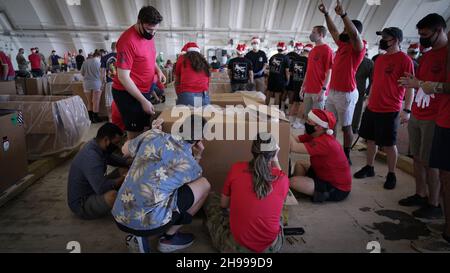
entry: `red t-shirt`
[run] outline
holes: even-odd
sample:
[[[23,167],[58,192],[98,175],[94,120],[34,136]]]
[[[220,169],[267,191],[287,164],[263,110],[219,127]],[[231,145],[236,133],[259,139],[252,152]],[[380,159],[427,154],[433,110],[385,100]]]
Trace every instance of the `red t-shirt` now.
[[[209,77],[203,72],[195,72],[192,67],[189,60],[182,55],[178,58],[175,71],[175,74],[179,83],[178,87],[176,88],[176,92],[179,93],[187,92],[196,93],[204,92],[209,90]]]
[[[419,65],[417,69],[417,78],[422,81],[441,82],[446,82],[447,80],[446,68],[447,54],[447,47],[436,50],[432,50],[427,52],[421,57],[419,61]],[[412,113],[414,117],[420,120],[435,120],[439,119],[441,122],[442,117],[438,116],[439,106],[441,99],[442,95],[438,94],[434,94],[435,98],[431,98],[429,107],[424,108],[418,107],[414,101],[412,109]]]
[[[147,40],[141,37],[133,25],[121,35],[117,43],[117,58],[116,67],[125,70],[130,70],[130,77],[137,87],[142,93],[148,93],[152,85],[156,67],[156,52],[154,40]],[[113,88],[117,90],[125,90],[125,88],[119,80],[117,74],[113,81]]]
[[[32,69],[41,69],[41,58],[37,53],[36,55],[35,53],[28,56],[31,66]]]
[[[7,76],[10,77],[14,77],[15,75],[15,71],[10,58],[2,51],[0,51],[0,56],[1,62],[8,65],[8,72]]]
[[[398,80],[406,74],[404,73],[409,73],[414,74],[414,64],[409,56],[402,52],[400,52],[390,55],[380,55],[375,62],[374,71],[373,84],[368,105],[369,111],[380,113],[392,113],[401,111],[403,99],[405,95],[406,88],[399,86]]]
[[[355,76],[357,71],[365,55],[366,51],[366,41],[363,41],[364,45],[364,49],[359,52],[354,49],[351,43],[346,43],[339,41],[337,43],[338,47],[332,69],[332,75],[330,84],[330,88],[336,91],[345,92],[353,92],[356,88],[356,80]]]
[[[327,72],[330,70],[333,64],[333,50],[327,45],[325,44],[314,47],[310,53],[308,58],[307,71],[305,82],[305,93],[312,94],[316,94],[320,93],[325,82]]]
[[[329,183],[336,188],[345,192],[350,192],[352,187],[352,178],[349,164],[342,147],[338,141],[332,136],[325,134],[315,138],[309,136],[299,136],[299,141],[304,144],[310,156],[311,167],[312,167],[317,177]]]
[[[222,194],[226,196],[230,197],[230,226],[234,239],[241,245],[255,252],[259,253],[265,251],[276,239],[280,231],[280,219],[283,207],[289,188],[289,179],[282,171],[274,168],[271,173],[278,178],[272,184],[273,190],[267,197],[262,200],[258,199],[253,189],[252,175],[249,170],[249,162],[241,162],[233,165],[226,179]]]

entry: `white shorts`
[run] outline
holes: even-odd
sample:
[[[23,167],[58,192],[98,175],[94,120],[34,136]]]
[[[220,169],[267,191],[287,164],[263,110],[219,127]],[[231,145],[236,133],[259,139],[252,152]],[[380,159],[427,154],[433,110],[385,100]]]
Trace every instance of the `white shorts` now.
[[[106,107],[110,108],[112,105],[113,101],[112,88],[113,82],[110,82],[105,84],[105,101]]]
[[[334,114],[337,119],[338,124],[339,124],[343,127],[347,127],[352,125],[352,123],[354,112],[359,96],[358,89],[351,92],[341,92],[334,90],[330,90],[329,96],[328,96],[326,104],[326,109]]]

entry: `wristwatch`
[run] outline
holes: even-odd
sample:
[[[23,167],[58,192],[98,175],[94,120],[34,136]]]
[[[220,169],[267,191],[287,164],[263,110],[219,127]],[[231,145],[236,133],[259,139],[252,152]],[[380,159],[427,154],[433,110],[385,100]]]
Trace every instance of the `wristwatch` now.
[[[411,114],[411,110],[405,109],[403,109],[403,112],[408,113],[406,114]]]

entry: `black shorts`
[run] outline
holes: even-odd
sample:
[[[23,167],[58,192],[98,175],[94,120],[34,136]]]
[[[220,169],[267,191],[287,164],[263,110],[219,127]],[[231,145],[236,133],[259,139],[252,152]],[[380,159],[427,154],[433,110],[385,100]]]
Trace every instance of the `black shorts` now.
[[[121,231],[141,237],[147,237],[164,234],[171,226],[176,225],[186,225],[192,223],[192,216],[187,211],[193,206],[195,198],[193,193],[190,187],[186,184],[178,189],[177,198],[177,206],[180,213],[176,212],[173,212],[171,221],[167,224],[158,228],[151,230],[134,230],[127,227],[117,222],[115,223]]]
[[[440,127],[436,125],[434,135],[431,152],[430,159],[430,167],[450,172],[450,129]]]
[[[275,78],[273,78],[269,77],[268,84],[268,91],[276,93],[281,93],[285,92],[286,88],[286,82],[282,80]]]
[[[324,200],[325,201],[338,202],[342,201],[346,199],[350,193],[351,192],[345,192],[340,190],[336,188],[330,183],[317,177],[313,169],[309,168],[306,174],[306,176],[314,180],[315,192],[321,193],[322,194],[327,192],[329,196],[328,199]]]
[[[144,112],[140,103],[130,94],[126,91],[117,90],[113,88],[112,91],[113,97],[119,111],[124,122],[126,131],[133,132],[143,132],[145,127],[150,127],[151,116]],[[151,93],[143,93],[145,98],[150,101],[151,99]]]
[[[293,92],[294,94],[293,102],[302,102],[302,101],[300,97],[300,93],[301,87],[303,83],[301,82],[294,82],[292,80],[287,88],[288,92]]]
[[[397,133],[399,125],[399,112],[387,113],[376,113],[366,109],[362,117],[361,125],[359,130],[359,134],[361,138],[372,141],[375,141],[376,145],[383,147],[390,147],[396,145],[397,139]]]

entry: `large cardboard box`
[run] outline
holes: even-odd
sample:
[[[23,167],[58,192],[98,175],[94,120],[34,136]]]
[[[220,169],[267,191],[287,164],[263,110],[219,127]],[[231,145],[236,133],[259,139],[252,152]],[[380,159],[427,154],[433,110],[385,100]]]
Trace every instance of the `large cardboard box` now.
[[[221,93],[231,93],[231,85],[228,81],[228,83],[216,83],[210,82],[209,87],[209,92],[210,94]]]
[[[0,109],[12,109],[21,111],[23,114],[24,126],[26,137],[28,159],[32,160],[41,158],[46,156],[73,149],[79,145],[88,131],[91,123],[90,123],[87,110],[81,98],[77,96],[70,97],[56,96],[0,96]]]
[[[78,73],[59,73],[57,74],[53,74],[49,76],[48,81],[49,88],[51,96],[52,95],[72,95],[74,92],[74,88],[78,88],[76,86],[80,83],[82,83],[83,77]]]
[[[17,93],[16,89],[16,85],[15,81],[0,81],[0,95],[16,95]]]
[[[0,151],[0,194],[21,179],[27,174],[27,163],[26,148],[24,127],[18,112],[13,110],[0,110],[0,138],[1,142]]]
[[[226,113],[223,109],[210,106],[206,107],[203,112],[200,112],[204,118],[208,120],[207,127],[218,134],[219,138],[204,141],[205,149],[200,163],[203,169],[203,174],[212,185],[212,190],[220,193],[227,175],[232,165],[237,162],[248,161],[252,160],[251,147],[253,142],[259,130],[272,133],[279,143],[280,148],[279,157],[280,163],[285,173],[289,172],[289,153],[290,123],[283,118],[267,117],[267,107],[260,109],[257,102],[246,102],[247,108]],[[173,128],[176,131],[183,120],[192,113],[197,114],[198,110],[185,107],[176,107],[163,111],[160,116],[164,121],[163,131],[171,133]],[[273,113],[282,114],[273,107],[272,117]]]
[[[42,78],[29,78],[27,79],[26,80],[26,90],[25,94],[28,95],[46,95],[44,88],[44,79]]]
[[[16,84],[16,94],[19,95],[25,95],[26,93],[26,78],[16,78],[15,82]]]
[[[239,91],[235,93],[216,93],[210,95],[211,105],[216,105],[224,108],[230,106],[245,105],[245,98],[248,98],[254,101],[258,102],[258,104],[264,104],[266,99],[265,95],[259,92],[253,91]]]

